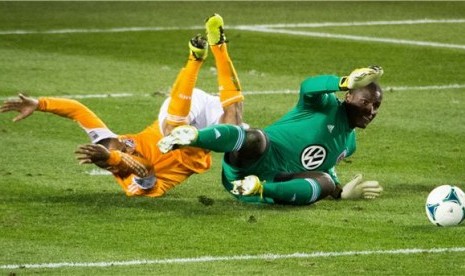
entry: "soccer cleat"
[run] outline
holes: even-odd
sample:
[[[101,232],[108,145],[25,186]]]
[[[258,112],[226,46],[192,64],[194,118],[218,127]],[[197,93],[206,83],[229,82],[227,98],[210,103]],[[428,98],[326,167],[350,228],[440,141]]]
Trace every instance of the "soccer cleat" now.
[[[196,60],[205,60],[208,54],[208,43],[206,39],[199,34],[196,35],[196,36],[189,40],[189,47],[190,51]]]
[[[234,186],[230,193],[232,193],[236,195],[240,195],[244,196],[260,194],[258,195],[262,196],[263,190],[263,185],[259,178],[257,176],[253,175],[249,175],[244,178],[245,179],[240,180],[232,181],[233,186]]]
[[[160,140],[157,145],[162,153],[166,153],[171,150],[173,150],[175,146],[189,145],[196,140],[198,135],[198,131],[195,127],[188,125],[183,125],[173,129],[171,133]]]
[[[224,26],[223,18],[219,15],[218,14],[214,14],[205,20],[205,24],[208,42],[211,45],[216,45],[221,44],[227,42],[226,39],[223,26]]]

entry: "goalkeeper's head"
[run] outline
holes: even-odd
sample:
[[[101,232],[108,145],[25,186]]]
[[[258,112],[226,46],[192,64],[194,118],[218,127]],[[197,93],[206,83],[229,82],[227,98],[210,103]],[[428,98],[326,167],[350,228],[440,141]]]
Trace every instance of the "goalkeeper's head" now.
[[[373,82],[363,87],[349,90],[345,98],[345,103],[348,120],[350,127],[353,128],[357,127],[360,128],[365,128],[375,118],[377,114],[382,101],[383,96],[383,92],[380,86],[375,82]]]

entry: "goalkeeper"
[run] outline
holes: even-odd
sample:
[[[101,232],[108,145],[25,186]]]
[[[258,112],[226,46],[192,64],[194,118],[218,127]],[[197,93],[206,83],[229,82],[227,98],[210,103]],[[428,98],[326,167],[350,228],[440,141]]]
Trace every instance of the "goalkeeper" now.
[[[84,105],[74,100],[59,98],[44,97],[37,99],[20,94],[18,99],[6,101],[0,108],[0,112],[16,111],[20,113],[12,121],[19,121],[29,116],[36,111],[52,113],[76,121],[86,132],[91,140],[90,144],[81,145],[76,151],[80,164],[94,164],[111,172],[127,196],[141,196],[158,197],[163,195],[170,189],[181,183],[192,174],[205,172],[211,165],[211,156],[207,150],[189,147],[166,154],[161,154],[155,143],[177,126],[187,124],[200,128],[219,123],[242,124],[242,106],[243,98],[239,81],[235,69],[229,56],[223,26],[223,20],[220,16],[215,14],[207,19],[205,23],[208,41],[199,35],[189,40],[189,55],[186,65],[181,70],[171,90],[169,98],[165,101],[160,110],[158,119],[145,129],[137,134],[118,135],[112,132],[96,114]],[[211,95],[195,87],[199,71],[208,53],[209,48],[213,54],[218,72],[219,97]]]
[[[331,75],[325,75],[308,78],[301,83],[299,98],[296,106],[275,123],[263,129],[244,129],[236,125],[218,125],[199,130],[186,126],[175,128],[170,135],[160,140],[158,145],[162,152],[167,152],[177,146],[188,145],[225,153],[223,161],[222,180],[224,187],[240,200],[247,202],[260,202],[299,205],[311,204],[328,196],[338,199],[375,198],[380,195],[382,188],[377,181],[364,181],[359,174],[342,188],[335,171],[336,164],[353,153],[356,149],[355,128],[365,128],[376,116],[382,100],[383,93],[376,80],[384,73],[381,67],[373,66],[355,70],[347,77],[339,77]],[[335,91],[347,91],[344,101],[339,100],[335,95]]]

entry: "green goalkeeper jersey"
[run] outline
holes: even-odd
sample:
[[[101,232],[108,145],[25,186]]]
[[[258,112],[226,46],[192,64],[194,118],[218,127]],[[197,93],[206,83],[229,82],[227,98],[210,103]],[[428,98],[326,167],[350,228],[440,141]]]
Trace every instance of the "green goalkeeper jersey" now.
[[[223,162],[223,172],[226,179],[230,181],[244,177],[251,174],[256,175],[262,180],[272,181],[281,174],[309,171],[321,171],[329,173],[335,182],[339,183],[333,167],[343,159],[351,155],[355,150],[355,132],[349,125],[344,104],[337,98],[334,92],[339,91],[339,77],[326,75],[309,78],[302,82],[298,102],[296,106],[276,122],[264,129],[270,143],[264,155],[254,164],[246,168],[239,168],[231,167],[227,162]]]

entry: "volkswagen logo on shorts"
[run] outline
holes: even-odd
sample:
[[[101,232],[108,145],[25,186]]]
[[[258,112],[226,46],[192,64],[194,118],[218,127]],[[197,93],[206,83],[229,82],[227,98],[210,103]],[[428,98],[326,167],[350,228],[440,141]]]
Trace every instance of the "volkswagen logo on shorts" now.
[[[326,150],[324,147],[317,145],[313,145],[304,149],[301,156],[301,162],[304,168],[308,170],[313,170],[317,168],[321,165],[322,165],[325,160],[326,156]]]

